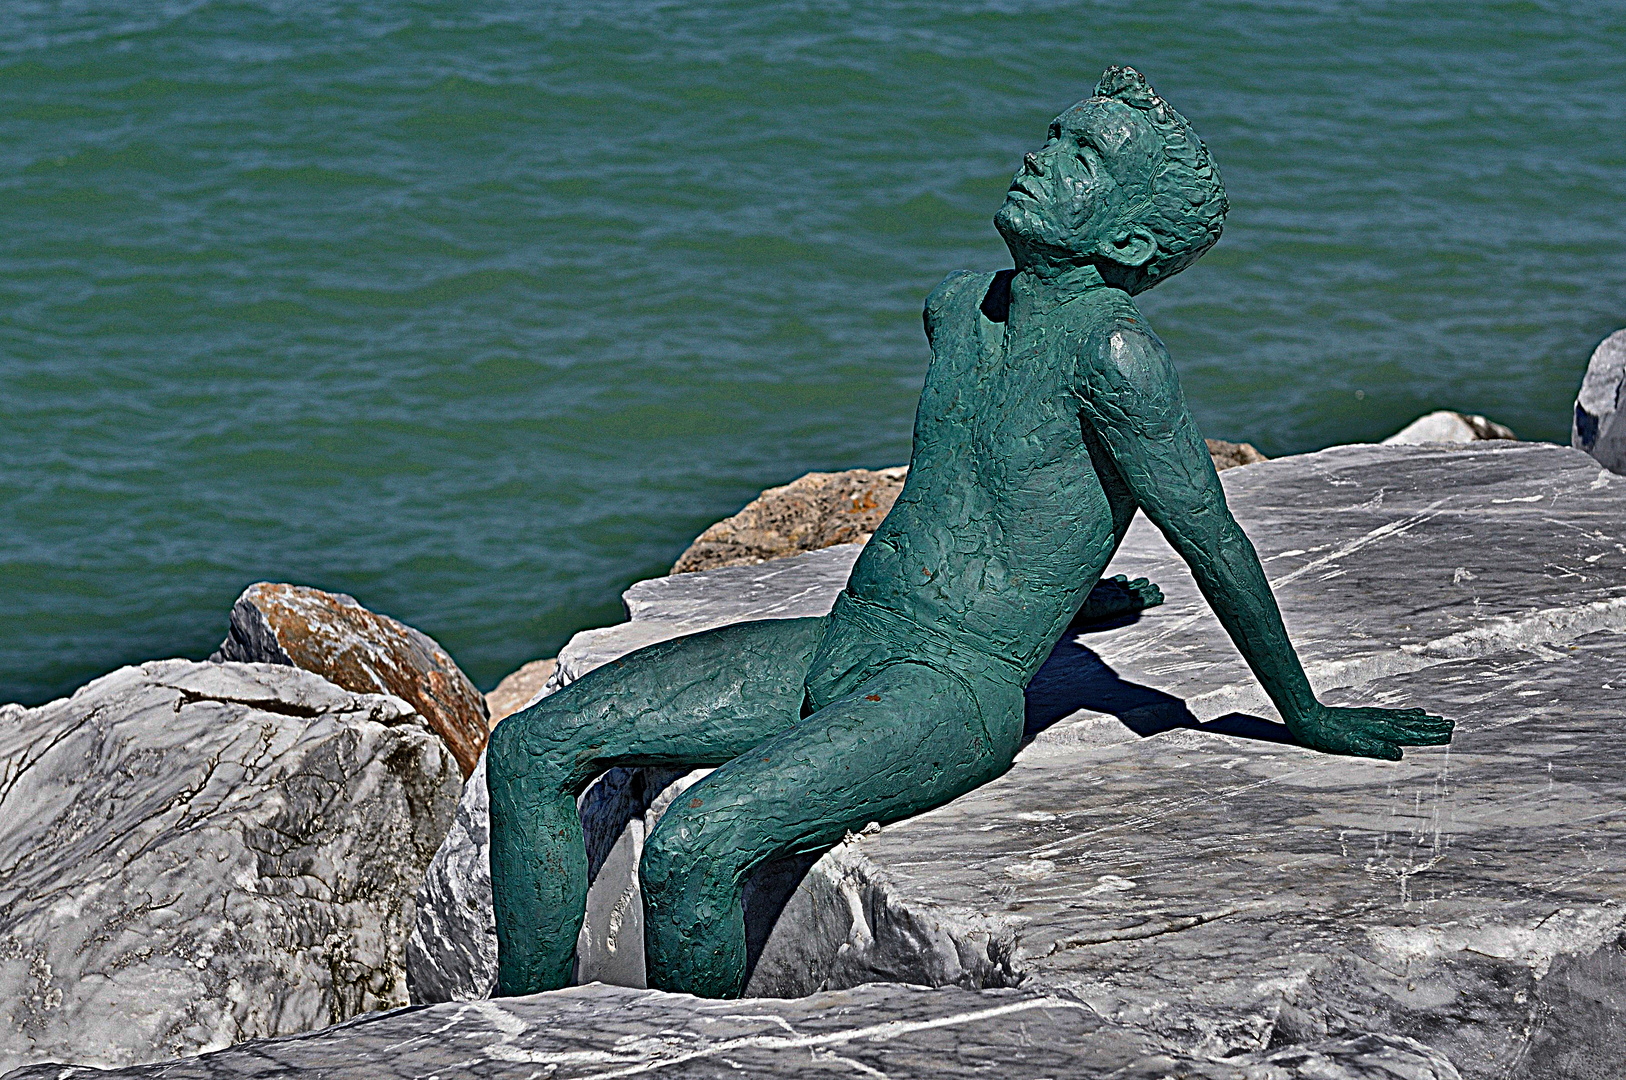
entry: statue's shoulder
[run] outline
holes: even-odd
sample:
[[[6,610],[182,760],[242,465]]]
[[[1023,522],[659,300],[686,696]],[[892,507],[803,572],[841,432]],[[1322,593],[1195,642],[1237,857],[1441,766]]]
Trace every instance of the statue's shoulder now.
[[[1003,323],[1009,302],[1009,283],[1014,271],[981,272],[961,270],[950,273],[927,297],[924,312],[927,336],[934,336],[940,327],[968,330],[974,328],[979,314],[994,322]]]
[[[1167,351],[1131,298],[1118,290],[1108,290],[1093,304],[1084,328],[1085,348],[1083,352],[1085,358],[1109,362],[1126,356]]]

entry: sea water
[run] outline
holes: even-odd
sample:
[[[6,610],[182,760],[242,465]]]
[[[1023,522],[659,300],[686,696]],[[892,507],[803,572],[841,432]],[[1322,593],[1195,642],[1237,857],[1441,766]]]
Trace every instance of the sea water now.
[[[125,661],[210,652],[239,590],[262,578],[344,591],[437,637],[483,688],[582,627],[616,620],[622,587],[664,570],[700,528],[803,471],[902,463],[927,354],[919,323],[923,297],[948,270],[1009,265],[990,219],[1021,156],[1110,63],[1136,64],[1206,137],[1233,203],[1223,240],[1200,264],[1141,300],[1176,361],[1203,431],[1281,454],[1382,437],[1434,407],[1482,412],[1529,438],[1566,441],[1571,402],[1591,347],[1626,322],[1626,4],[1557,2],[920,3],[378,2],[10,2],[0,5],[0,700],[43,701]]]

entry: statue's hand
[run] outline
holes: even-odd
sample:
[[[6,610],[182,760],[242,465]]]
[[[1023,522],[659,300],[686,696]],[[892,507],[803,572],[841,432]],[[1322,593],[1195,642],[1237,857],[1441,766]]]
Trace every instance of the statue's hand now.
[[[1074,619],[1074,623],[1101,621],[1127,616],[1163,603],[1164,597],[1159,587],[1145,578],[1130,579],[1121,574],[1098,580]]]
[[[1449,743],[1455,722],[1417,709],[1350,708],[1325,706],[1318,704],[1313,715],[1289,723],[1288,727],[1303,746],[1327,753],[1395,760],[1402,758],[1401,746],[1436,745]]]

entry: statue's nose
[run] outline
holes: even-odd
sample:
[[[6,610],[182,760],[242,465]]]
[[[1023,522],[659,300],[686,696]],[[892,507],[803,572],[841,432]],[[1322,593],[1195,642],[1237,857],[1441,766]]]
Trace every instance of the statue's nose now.
[[[1030,153],[1025,155],[1024,161],[1026,166],[1031,173],[1041,176],[1043,175],[1043,169],[1040,160],[1035,153]]]

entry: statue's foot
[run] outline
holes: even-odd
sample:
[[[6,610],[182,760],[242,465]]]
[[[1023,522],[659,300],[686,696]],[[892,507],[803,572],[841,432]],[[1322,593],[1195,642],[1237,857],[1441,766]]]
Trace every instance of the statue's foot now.
[[[1129,579],[1122,574],[1099,580],[1074,618],[1074,623],[1097,622],[1126,617],[1162,603],[1164,598],[1159,587],[1145,578]]]

